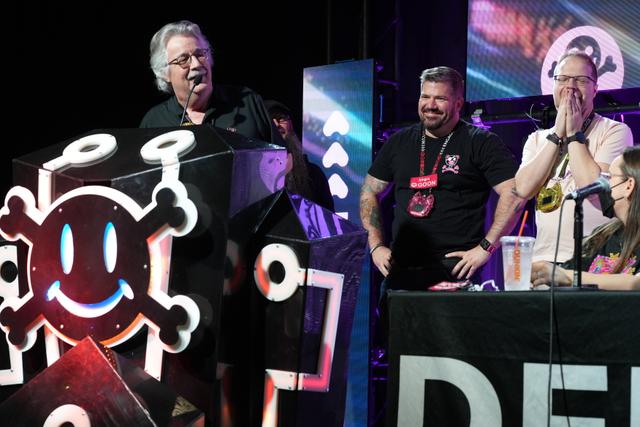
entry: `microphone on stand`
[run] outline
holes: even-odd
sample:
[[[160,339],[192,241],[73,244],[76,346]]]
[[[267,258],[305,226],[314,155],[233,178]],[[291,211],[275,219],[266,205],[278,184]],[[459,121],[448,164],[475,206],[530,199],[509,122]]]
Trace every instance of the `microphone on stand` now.
[[[599,177],[596,181],[584,187],[578,189],[568,194],[565,198],[567,200],[581,200],[585,198],[590,195],[605,192],[610,192],[611,188],[609,182],[604,177]]]
[[[200,73],[198,74],[197,74],[187,78],[187,80],[192,81],[193,81],[193,84],[184,107],[179,124],[177,125],[181,126],[184,120],[189,102],[192,95],[196,86],[200,84],[202,81],[204,74]]]
[[[604,177],[599,177],[596,181],[591,184],[573,191],[566,196],[564,200],[575,200],[574,219],[574,265],[573,284],[572,288],[577,289],[582,289],[582,250],[583,228],[583,207],[582,205],[583,199],[590,195],[605,192],[610,192],[611,188],[609,183]]]

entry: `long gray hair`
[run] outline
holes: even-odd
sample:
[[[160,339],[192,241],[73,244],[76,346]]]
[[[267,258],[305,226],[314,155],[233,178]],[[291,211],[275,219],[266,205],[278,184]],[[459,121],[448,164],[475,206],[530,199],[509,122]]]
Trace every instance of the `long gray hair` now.
[[[194,37],[204,41],[211,52],[209,56],[212,67],[213,65],[213,54],[210,43],[201,31],[198,25],[190,21],[184,20],[167,24],[154,34],[150,43],[150,66],[156,78],[156,85],[160,91],[168,93],[174,93],[170,83],[166,81],[168,66],[168,61],[166,49],[167,42],[174,36],[178,35]]]

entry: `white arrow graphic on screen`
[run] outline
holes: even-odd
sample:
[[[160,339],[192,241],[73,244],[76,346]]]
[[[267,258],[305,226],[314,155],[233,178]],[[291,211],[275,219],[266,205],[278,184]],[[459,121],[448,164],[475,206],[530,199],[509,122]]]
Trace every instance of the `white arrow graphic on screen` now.
[[[347,153],[341,145],[337,142],[333,142],[329,149],[325,153],[322,159],[323,166],[326,168],[330,168],[332,165],[336,164],[341,167],[345,167],[349,161],[349,157]]]
[[[346,198],[349,192],[348,187],[341,177],[335,173],[330,176],[328,180],[329,185],[332,195],[334,195],[341,199]]]
[[[349,123],[341,112],[336,110],[337,111],[333,111],[325,123],[323,128],[323,132],[325,136],[329,137],[336,132],[342,135],[346,135],[350,128]]]

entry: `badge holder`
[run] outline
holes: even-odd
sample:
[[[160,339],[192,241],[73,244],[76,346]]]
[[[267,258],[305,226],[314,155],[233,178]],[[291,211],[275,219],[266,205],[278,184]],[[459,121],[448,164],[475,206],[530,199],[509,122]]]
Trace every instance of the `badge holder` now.
[[[423,218],[428,216],[433,207],[434,203],[434,196],[430,192],[425,196],[421,191],[417,191],[412,197],[409,203],[408,208],[408,213],[412,216],[418,218]]]
[[[419,190],[414,193],[408,204],[407,211],[412,217],[419,218],[423,218],[428,216],[433,208],[436,199],[432,193],[432,188],[438,185],[438,176],[436,172],[440,161],[445,150],[453,134],[453,131],[447,136],[437,156],[430,175],[424,176],[424,168],[426,144],[426,139],[424,130],[422,130],[420,154],[419,161],[420,165],[418,177],[411,178],[410,183],[411,188],[428,188],[429,192],[426,196]]]

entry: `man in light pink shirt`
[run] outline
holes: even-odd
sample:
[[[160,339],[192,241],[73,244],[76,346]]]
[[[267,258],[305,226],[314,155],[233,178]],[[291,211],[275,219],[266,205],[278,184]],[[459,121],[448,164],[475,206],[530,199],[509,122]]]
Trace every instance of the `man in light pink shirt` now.
[[[589,56],[579,51],[569,51],[560,58],[555,70],[553,98],[557,112],[554,128],[539,130],[529,135],[523,150],[522,161],[516,176],[516,187],[518,195],[527,199],[537,195],[536,218],[537,233],[533,261],[554,261],[558,223],[560,219],[560,202],[570,192],[594,182],[603,173],[607,174],[611,161],[623,152],[626,147],[633,145],[632,133],[627,125],[601,116],[593,112],[593,101],[597,92],[597,68]],[[563,211],[557,261],[562,262],[572,259],[574,246],[573,233],[574,201],[567,201]],[[584,200],[584,236],[589,235],[593,229],[610,220],[601,213],[598,197],[594,195]]]

